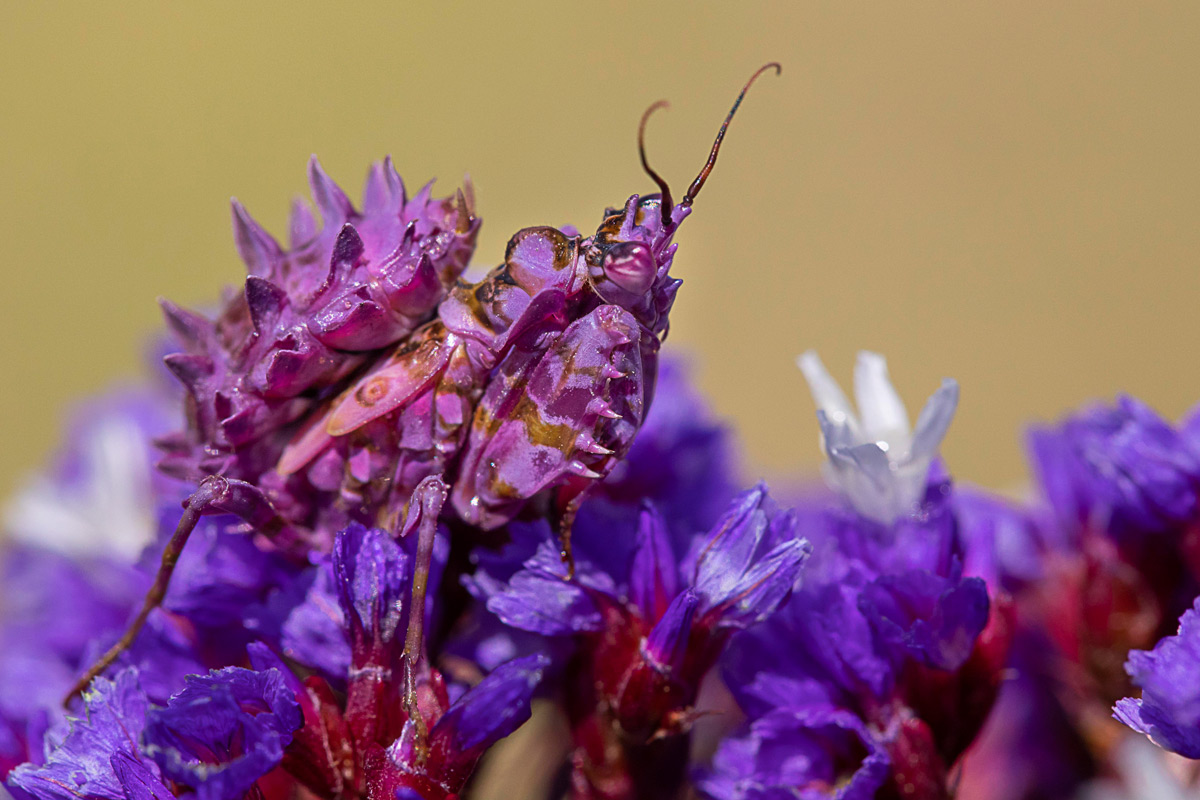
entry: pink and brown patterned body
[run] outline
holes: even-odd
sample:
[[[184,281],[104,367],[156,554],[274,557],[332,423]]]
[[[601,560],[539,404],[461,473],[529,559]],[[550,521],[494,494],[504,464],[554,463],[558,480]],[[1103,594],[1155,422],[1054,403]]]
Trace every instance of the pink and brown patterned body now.
[[[452,487],[451,502],[464,521],[487,529],[504,523],[539,493],[554,489],[556,505],[565,510],[592,482],[605,476],[631,445],[651,399],[659,340],[680,281],[668,276],[674,252],[670,237],[690,209],[678,205],[664,227],[661,198],[634,196],[619,211],[609,212],[597,234],[588,238],[545,227],[523,229],[510,240],[504,263],[475,285],[460,281],[438,307],[438,318],[416,332],[348,389],[283,452],[277,474],[288,481],[303,480],[320,491],[333,492],[348,516],[377,524],[395,521],[420,480],[438,474]]]

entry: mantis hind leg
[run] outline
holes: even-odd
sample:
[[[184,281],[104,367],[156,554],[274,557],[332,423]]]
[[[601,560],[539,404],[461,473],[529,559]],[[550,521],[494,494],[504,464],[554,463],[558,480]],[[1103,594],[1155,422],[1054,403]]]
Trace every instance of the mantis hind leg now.
[[[62,701],[65,706],[130,648],[143,628],[152,611],[162,605],[180,555],[201,517],[208,514],[229,513],[237,515],[262,533],[270,537],[277,537],[286,532],[292,534],[293,539],[299,534],[286,524],[259,490],[248,483],[219,476],[210,476],[202,481],[198,488],[184,503],[183,513],[162,554],[158,571],[140,609],[123,634],[79,679]]]

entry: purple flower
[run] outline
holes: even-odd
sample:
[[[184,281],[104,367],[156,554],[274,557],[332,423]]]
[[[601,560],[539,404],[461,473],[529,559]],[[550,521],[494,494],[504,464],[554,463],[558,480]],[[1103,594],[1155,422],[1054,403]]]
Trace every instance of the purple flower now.
[[[1011,502],[976,489],[959,487],[955,489],[953,503],[958,533],[963,545],[964,574],[982,577],[991,587],[1013,591],[1043,577],[1046,571],[1045,560],[1048,554],[1063,548],[1053,540],[1054,530],[1052,526],[1042,525],[1027,510]]]
[[[288,611],[281,627],[280,644],[285,655],[316,670],[337,685],[343,682],[351,664],[351,651],[343,612],[341,608],[331,558],[326,558],[323,562],[298,580],[298,584],[308,585],[307,591],[301,595],[302,601]]]
[[[619,619],[626,620],[635,650],[620,654],[595,654],[600,659],[620,658],[632,669],[647,656],[660,667],[675,663],[693,690],[727,633],[763,619],[789,595],[810,548],[796,536],[794,515],[778,512],[762,486],[737,496],[708,535],[691,537],[690,552],[679,553],[663,517],[650,505],[640,512],[637,528],[617,538],[602,511],[594,506],[580,515],[575,528],[576,577],[564,582],[564,565],[542,527],[536,552],[504,582],[489,574],[478,574],[469,582],[487,598],[487,608],[510,626],[547,636],[602,635]],[[519,549],[526,536],[518,535],[512,549]],[[680,648],[689,650],[685,659]]]
[[[779,513],[767,498],[765,485],[761,485],[735,499],[706,539],[700,541],[698,553],[685,560],[684,572],[692,571],[691,584],[700,601],[697,612],[701,625],[713,630],[742,629],[764,619],[780,605],[789,594],[811,549],[807,542],[797,537],[795,514],[790,512]]]
[[[259,672],[231,667],[203,675],[189,676],[185,689],[171,698],[166,707],[152,709],[145,715],[144,750],[161,769],[162,774],[177,784],[192,789],[200,800],[234,800],[245,794],[260,777],[279,764],[295,730],[302,725],[302,715],[292,693],[277,670]]]
[[[175,797],[165,780],[193,790],[202,800],[234,800],[243,796],[261,776],[278,764],[293,731],[302,723],[299,709],[277,671],[258,673],[234,667],[189,677],[185,689],[170,699],[165,708],[154,707],[140,685],[136,668],[125,668],[110,681],[99,677],[85,696],[86,718],[71,720],[64,735],[47,735],[45,764],[26,764],[11,772],[10,782],[40,800],[74,800],[78,797],[141,800]]]
[[[139,685],[136,669],[125,669],[115,675],[112,681],[99,677],[85,696],[86,717],[71,720],[69,730],[60,737],[47,737],[45,763],[39,766],[28,764],[18,767],[9,776],[10,782],[41,800],[77,800],[81,797],[125,800],[123,785],[113,770],[112,759],[116,754],[123,753],[137,760],[144,760],[141,737],[150,703]],[[150,765],[151,773],[157,777],[157,768]]]
[[[155,613],[129,649],[117,661],[112,669],[137,668],[139,684],[151,701],[158,703],[166,702],[172,694],[182,689],[188,676],[206,671],[191,631],[185,626],[180,626],[166,614]],[[121,630],[120,626],[93,639],[80,662],[80,667],[91,664],[117,640]]]
[[[653,773],[630,779],[664,792],[673,791],[682,779],[687,737],[700,684],[732,633],[767,618],[792,593],[810,546],[797,536],[795,515],[779,511],[761,486],[735,497],[707,535],[676,536],[654,506],[643,506],[632,530],[623,510],[598,501],[584,504],[573,530],[576,571],[573,581],[563,581],[565,568],[543,525],[534,534],[521,525],[511,525],[508,567],[503,559],[484,560],[468,584],[478,596],[487,597],[487,608],[512,627],[550,637],[570,637],[561,655],[569,660],[567,711],[574,735],[576,780],[586,785],[592,776],[641,762],[657,764]],[[510,565],[537,540],[541,542],[518,570]]]
[[[952,671],[961,666],[971,654],[977,638],[987,623],[989,606],[986,584],[980,578],[963,578],[957,562],[945,576],[919,570],[882,576],[865,587],[859,601],[860,608],[882,640],[905,655],[931,667]]]
[[[778,511],[761,486],[737,497],[708,535],[690,537],[691,553],[678,553],[663,516],[651,505],[641,510],[636,528],[616,541],[603,510],[593,507],[580,515],[574,532],[577,569],[575,581],[563,581],[564,567],[555,548],[543,533],[536,553],[503,584],[487,574],[471,581],[489,593],[488,607],[509,625],[549,636],[600,631],[602,612],[609,604],[624,604],[627,594],[639,618],[652,625],[662,617],[675,597],[686,590],[696,596],[696,622],[712,629],[743,628],[774,610],[791,589],[809,547],[795,536],[795,517]],[[517,536],[517,549],[526,537]]]
[[[834,709],[814,707],[800,710],[783,709],[768,713],[752,722],[744,732],[723,742],[711,769],[700,773],[696,782],[701,792],[718,800],[815,800],[827,798],[842,800],[870,800],[885,782],[890,768],[890,759],[879,743],[879,739],[855,714]]]
[[[1094,407],[1064,421],[1056,428],[1034,430],[1029,437],[1034,460],[1053,520],[1043,527],[1048,533],[1047,579],[1018,598],[1030,618],[1038,618],[1059,649],[1063,667],[1093,685],[1091,701],[1104,709],[1131,692],[1127,672],[1141,656],[1124,665],[1129,652],[1147,648],[1167,634],[1200,591],[1200,503],[1200,452],[1186,427],[1177,429],[1134,398],[1122,397],[1112,406]]]
[[[111,766],[124,791],[126,800],[173,800],[175,796],[163,782],[157,773],[144,761],[124,752],[116,752],[110,761]]]
[[[404,789],[415,791],[423,798],[452,797],[461,791],[483,753],[496,742],[512,733],[529,718],[532,696],[548,663],[546,656],[534,655],[510,661],[496,669],[449,706],[435,721],[428,734],[427,753],[423,755],[418,746],[416,728],[411,720],[406,723],[402,735],[388,748],[387,755],[392,766],[382,778],[384,786],[393,787],[393,796],[402,797]]]
[[[231,628],[248,624],[254,627],[259,605],[265,602],[271,593],[293,580],[298,571],[277,552],[269,552],[260,547],[244,524],[232,515],[201,518],[179,560],[162,607],[202,628],[216,630],[225,640],[230,638]],[[172,533],[179,516],[179,504],[173,503],[161,508],[159,546],[148,549],[141,560],[141,566],[146,575],[153,575],[158,568],[161,550]]]
[[[416,536],[409,536],[399,543],[382,531],[353,524],[336,537],[332,554],[320,560],[314,569],[296,579],[297,585],[306,586],[302,601],[290,609],[282,623],[280,644],[288,656],[317,669],[337,686],[343,683],[355,657],[382,663],[390,659],[398,636],[402,639],[410,590],[411,561],[416,544]],[[427,596],[426,613],[427,625],[433,621],[435,599],[449,551],[448,537],[442,533],[436,540]]]
[[[800,508],[800,525],[813,540],[813,555],[802,585],[787,603],[764,622],[733,638],[724,660],[725,681],[749,719],[748,727],[722,745],[702,784],[712,797],[767,797],[793,782],[814,797],[853,797],[849,787],[861,785],[867,798],[884,782],[945,788],[947,770],[978,731],[995,695],[1007,642],[1006,623],[992,612],[987,586],[981,578],[963,576],[961,542],[950,488],[936,477],[917,512],[886,526],[833,505]],[[773,755],[813,750],[850,759],[833,773],[830,759]],[[843,722],[835,726],[826,719],[831,714]],[[809,726],[811,718],[827,721]]]
[[[1071,532],[1093,527],[1105,531],[1119,541],[1145,533],[1155,533],[1175,529],[1197,518],[1197,491],[1200,487],[1200,454],[1179,432],[1145,405],[1132,397],[1120,397],[1114,406],[1095,407],[1063,422],[1059,427],[1034,429],[1030,435],[1030,446],[1040,483],[1061,525]]]
[[[404,526],[408,534],[399,543],[383,531],[352,525],[336,537],[332,555],[308,574],[307,593],[282,624],[282,641],[286,654],[321,671],[301,683],[266,646],[254,644],[249,651],[258,668],[279,667],[298,701],[306,723],[286,752],[284,767],[318,795],[337,795],[371,786],[389,796],[440,798],[460,793],[484,750],[528,719],[532,694],[549,660],[539,654],[502,664],[465,693],[447,685],[441,674],[429,666],[423,653],[416,661],[403,657],[418,534],[411,526],[436,523],[425,496],[415,499]],[[445,537],[435,540],[428,598],[435,596],[448,553]],[[409,682],[415,686],[415,706],[407,706]],[[332,688],[344,689],[344,701]]]
[[[1142,689],[1141,699],[1125,698],[1116,703],[1114,716],[1135,730],[1148,736],[1158,745],[1193,759],[1200,758],[1200,597],[1180,619],[1178,633],[1162,640],[1150,651],[1131,651],[1126,668],[1134,683]]]

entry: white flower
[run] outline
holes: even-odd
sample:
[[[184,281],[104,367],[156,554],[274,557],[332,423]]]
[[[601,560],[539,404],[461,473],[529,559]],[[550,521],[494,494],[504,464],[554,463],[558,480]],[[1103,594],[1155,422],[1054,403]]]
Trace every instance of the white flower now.
[[[14,539],[75,556],[110,555],[132,562],[157,531],[148,437],[132,418],[115,413],[105,415],[83,429],[77,442],[78,474],[69,481],[45,475],[37,475],[21,489],[5,508],[5,530]]]
[[[826,477],[863,516],[888,524],[912,512],[924,493],[928,471],[955,413],[959,395],[958,382],[947,378],[929,399],[917,419],[915,433],[910,431],[907,412],[889,379],[885,359],[878,354],[860,351],[855,370],[855,393],[860,419],[815,352],[810,350],[796,359],[817,404],[823,447],[829,460],[825,466]]]

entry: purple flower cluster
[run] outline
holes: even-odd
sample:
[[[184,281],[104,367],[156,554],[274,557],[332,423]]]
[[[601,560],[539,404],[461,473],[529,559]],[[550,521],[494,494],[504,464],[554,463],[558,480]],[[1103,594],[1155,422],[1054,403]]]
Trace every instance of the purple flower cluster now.
[[[1030,434],[1037,489],[1022,503],[953,482],[938,453],[960,399],[956,382],[943,381],[912,424],[880,355],[861,354],[852,404],[813,352],[798,361],[814,395],[830,491],[775,492],[740,477],[731,432],[714,420],[680,360],[658,356],[676,290],[673,239],[709,169],[675,205],[667,188],[609,211],[594,236],[537,227],[516,234],[503,263],[477,284],[461,280],[479,227],[469,192],[434,201],[428,186],[410,199],[389,161],[371,169],[360,212],[313,161],[309,175],[323,224],[298,207],[286,251],[234,205],[235,238],[251,275],[211,321],[168,305],[167,319],[183,350],[165,360],[185,390],[153,386],[94,402],[72,429],[56,468],[30,482],[8,506],[0,579],[0,798],[20,800],[286,800],[442,800],[480,794],[607,800],[701,796],[715,800],[1132,797],[1152,780],[1183,797],[1196,781],[1183,759],[1200,759],[1200,415],[1174,426],[1129,397]]]

